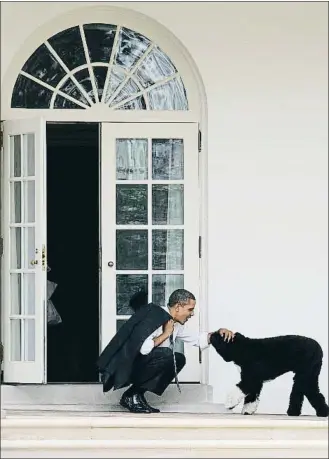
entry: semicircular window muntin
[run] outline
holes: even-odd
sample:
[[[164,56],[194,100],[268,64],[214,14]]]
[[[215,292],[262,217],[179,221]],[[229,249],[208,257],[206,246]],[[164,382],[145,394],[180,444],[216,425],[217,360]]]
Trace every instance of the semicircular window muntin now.
[[[185,87],[180,76],[171,60],[159,47],[144,36],[127,28],[109,24],[92,23],[73,27],[60,32],[50,38],[38,48],[25,63],[18,76],[13,90],[11,104],[11,108],[44,109],[87,109],[96,104],[104,104],[112,109],[129,110],[189,110]]]

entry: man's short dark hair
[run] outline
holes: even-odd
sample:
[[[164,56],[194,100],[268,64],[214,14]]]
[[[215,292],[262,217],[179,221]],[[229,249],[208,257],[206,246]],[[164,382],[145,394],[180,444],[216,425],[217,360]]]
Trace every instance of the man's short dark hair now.
[[[176,289],[170,296],[168,302],[168,306],[171,307],[179,303],[183,305],[188,304],[190,300],[194,300],[195,302],[195,297],[192,293],[187,290],[183,289]]]

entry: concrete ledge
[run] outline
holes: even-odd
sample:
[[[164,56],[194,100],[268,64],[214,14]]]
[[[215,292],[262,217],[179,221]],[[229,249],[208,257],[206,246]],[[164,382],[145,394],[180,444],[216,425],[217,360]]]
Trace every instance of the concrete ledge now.
[[[103,393],[101,384],[52,384],[36,385],[32,384],[26,385],[17,385],[3,384],[1,387],[1,400],[3,409],[7,409],[9,405],[79,405],[102,406],[110,410],[113,406],[117,407],[122,394],[125,389]],[[170,405],[181,404],[190,404],[212,402],[212,387],[207,385],[197,384],[182,384],[182,393],[179,393],[176,386],[171,384],[161,398],[148,392],[147,397],[152,404],[166,404]]]
[[[123,440],[18,440],[14,441],[2,440],[1,445],[2,451],[13,449],[19,450],[22,449],[38,449],[42,448],[57,449],[79,449],[90,450],[103,448],[110,449],[156,449],[160,450],[169,449],[243,449],[292,449],[296,448],[301,449],[308,448],[317,449],[327,449],[328,442],[324,440],[226,440],[128,440]]]
[[[126,409],[122,408],[119,404],[115,405],[89,405],[79,404],[51,405],[43,404],[39,405],[35,404],[6,404],[6,409],[9,415],[28,415],[29,412],[32,415],[50,415],[55,416],[59,415],[63,416],[63,412],[70,415],[79,415],[88,414],[97,416],[102,414],[107,415],[114,413],[127,413]],[[193,404],[183,403],[152,403],[153,406],[160,408],[162,413],[184,413],[195,414],[199,413],[210,414],[222,414],[227,413],[224,404],[202,403]]]
[[[1,423],[1,429],[10,428],[15,428],[19,429],[28,428],[76,428],[80,427],[103,428],[139,428],[153,429],[176,428],[190,428],[207,429],[211,428],[230,429],[267,429],[271,428],[280,429],[315,429],[328,430],[328,421],[317,418],[307,419],[298,418],[274,419],[270,419],[263,417],[259,417],[229,415],[211,418],[203,417],[167,417],[162,414],[132,415],[127,412],[127,416],[89,417],[68,417],[27,416],[15,418],[7,416]]]

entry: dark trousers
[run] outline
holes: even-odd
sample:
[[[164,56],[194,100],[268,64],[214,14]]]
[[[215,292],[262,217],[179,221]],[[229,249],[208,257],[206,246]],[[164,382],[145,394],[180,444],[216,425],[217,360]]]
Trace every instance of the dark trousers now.
[[[130,392],[139,392],[143,393],[149,391],[161,396],[165,390],[173,379],[175,375],[173,355],[172,350],[166,347],[156,347],[147,355],[140,354],[135,363],[133,368],[131,381],[133,386],[127,390]],[[175,355],[176,358],[177,374],[181,371],[185,364],[186,360],[184,355],[176,352]]]

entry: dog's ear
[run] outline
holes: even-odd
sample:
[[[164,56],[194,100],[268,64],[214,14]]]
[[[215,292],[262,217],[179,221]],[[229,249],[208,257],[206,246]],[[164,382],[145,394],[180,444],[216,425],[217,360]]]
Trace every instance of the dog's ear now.
[[[223,337],[217,332],[211,334],[210,341],[211,345],[215,348],[216,352],[227,362],[229,362],[233,361],[232,348],[233,346],[234,348],[234,342],[232,341],[228,342],[224,341],[224,337]]]

